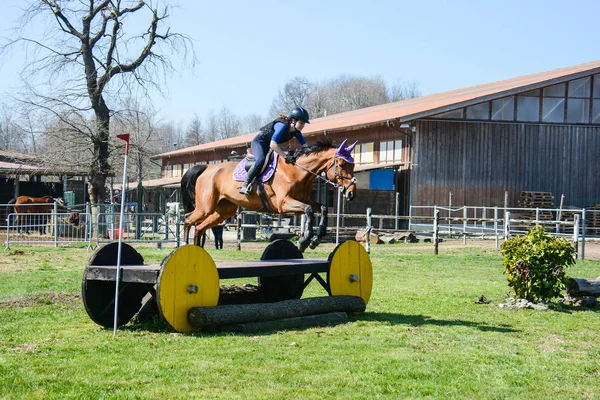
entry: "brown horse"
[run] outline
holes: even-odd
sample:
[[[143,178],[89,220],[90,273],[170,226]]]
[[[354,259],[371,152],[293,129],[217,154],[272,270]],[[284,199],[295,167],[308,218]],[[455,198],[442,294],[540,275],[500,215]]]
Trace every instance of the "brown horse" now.
[[[27,196],[19,196],[8,203],[13,204],[13,208],[17,216],[17,223],[20,232],[23,226],[26,226],[25,230],[28,235],[29,233],[26,227],[34,225],[39,227],[40,234],[45,234],[45,226],[47,222],[49,214],[53,211],[55,201],[61,210],[66,208],[61,199],[55,199],[51,196],[44,196],[39,198]],[[30,213],[32,218],[27,218]]]
[[[233,179],[233,174],[238,162],[229,162],[207,165],[197,165],[189,169],[182,178],[182,200],[186,214],[184,228],[184,234],[187,240],[190,227],[195,225],[194,243],[200,246],[200,239],[207,229],[215,226],[234,215],[240,206],[248,210],[264,210],[281,214],[307,215],[304,233],[299,242],[299,247],[302,252],[310,245],[314,249],[326,233],[327,221],[327,207],[310,200],[313,182],[324,171],[328,182],[343,187],[343,193],[347,200],[352,200],[356,194],[356,178],[354,178],[354,161],[350,154],[356,143],[346,147],[346,140],[337,148],[328,138],[318,141],[315,145],[295,150],[296,164],[289,164],[280,159],[273,177],[263,184],[254,185],[251,194],[247,196],[238,192],[242,183]],[[313,240],[313,229],[312,216],[320,208],[322,214],[316,236]]]

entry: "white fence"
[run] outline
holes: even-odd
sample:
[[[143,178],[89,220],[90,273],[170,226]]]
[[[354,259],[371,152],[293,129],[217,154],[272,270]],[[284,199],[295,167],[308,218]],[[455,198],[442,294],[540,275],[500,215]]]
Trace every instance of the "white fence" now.
[[[125,210],[123,229],[119,232],[119,221],[120,215],[118,205],[111,204],[98,207],[95,215],[90,204],[75,205],[68,207],[68,211],[55,204],[18,205],[20,213],[16,213],[13,204],[0,204],[2,215],[0,226],[0,234],[4,234],[6,249],[15,244],[60,245],[70,245],[84,242],[88,247],[94,247],[102,243],[116,240],[122,235],[123,239],[129,242],[172,242],[179,246],[181,218],[179,207],[169,210],[165,213],[135,213],[129,208]],[[25,211],[39,210],[40,206],[50,212],[27,212]]]
[[[428,236],[476,237],[499,240],[518,234],[523,234],[536,225],[543,225],[550,234],[571,238],[574,243],[581,243],[580,257],[584,255],[586,238],[600,238],[600,210],[572,209],[481,207],[470,206],[456,207],[426,206],[411,206],[409,216],[350,214],[329,214],[329,237],[339,234],[352,234],[368,227],[378,232],[409,231],[417,235]],[[78,225],[71,221],[71,212],[60,211],[55,203],[51,213],[32,213],[17,215],[10,204],[0,205],[3,215],[0,235],[4,229],[7,249],[11,244],[48,244],[61,245],[85,242],[89,246],[95,246],[105,242],[117,240],[121,235],[127,242],[172,242],[178,247],[182,240],[183,224],[182,211],[176,203],[164,213],[134,213],[130,207],[125,212],[122,233],[119,229],[119,205],[103,205],[93,217],[90,204],[78,205],[68,208],[78,210]],[[302,231],[301,217],[285,216],[281,218],[246,211],[241,214],[241,218],[228,225],[229,229],[237,229],[241,233],[243,229],[256,230],[255,236],[267,238],[273,233],[297,233]],[[313,222],[316,228],[320,216],[316,214]],[[339,219],[339,228],[335,225]]]

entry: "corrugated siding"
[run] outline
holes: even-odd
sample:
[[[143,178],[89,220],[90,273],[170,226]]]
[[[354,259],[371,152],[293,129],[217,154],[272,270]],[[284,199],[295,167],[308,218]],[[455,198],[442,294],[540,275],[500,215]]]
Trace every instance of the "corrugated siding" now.
[[[452,205],[504,206],[504,191],[508,191],[508,206],[516,206],[519,194],[522,190],[552,192],[557,206],[561,195],[565,194],[565,205],[581,206],[600,203],[600,186],[596,183],[600,175],[600,127],[574,126],[436,121],[420,120],[417,124],[417,133],[414,140],[414,160],[411,178],[411,205],[447,205],[452,191]]]

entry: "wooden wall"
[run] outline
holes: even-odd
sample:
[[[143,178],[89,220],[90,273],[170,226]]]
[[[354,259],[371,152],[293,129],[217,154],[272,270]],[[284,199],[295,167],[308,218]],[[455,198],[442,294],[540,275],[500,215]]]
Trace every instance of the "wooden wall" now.
[[[452,205],[491,206],[504,206],[504,192],[508,190],[508,206],[516,206],[521,191],[536,191],[553,192],[555,199],[555,206],[559,204],[561,194],[565,194],[565,205],[580,207],[600,203],[600,186],[597,182],[600,177],[600,127],[586,126],[479,122],[418,120],[414,143],[414,156],[411,177],[411,205],[447,205],[452,191]]]

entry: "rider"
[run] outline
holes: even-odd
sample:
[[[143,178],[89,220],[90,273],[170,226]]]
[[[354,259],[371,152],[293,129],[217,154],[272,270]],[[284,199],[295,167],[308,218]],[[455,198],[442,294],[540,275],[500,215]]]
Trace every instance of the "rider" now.
[[[246,195],[250,194],[253,181],[264,168],[267,161],[270,151],[274,151],[288,163],[295,163],[295,159],[292,155],[288,155],[281,149],[280,144],[284,143],[295,137],[303,147],[307,146],[306,141],[301,132],[305,125],[310,123],[308,111],[305,108],[299,107],[292,109],[287,117],[281,115],[276,119],[268,124],[260,128],[260,133],[252,140],[251,145],[252,152],[256,159],[254,164],[250,169],[244,182],[239,192]]]

